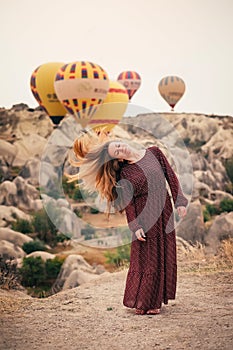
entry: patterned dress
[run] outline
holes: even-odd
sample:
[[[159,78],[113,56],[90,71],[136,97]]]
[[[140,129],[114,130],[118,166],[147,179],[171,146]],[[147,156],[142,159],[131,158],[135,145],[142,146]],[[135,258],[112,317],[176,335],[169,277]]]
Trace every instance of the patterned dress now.
[[[173,209],[169,194],[166,185],[166,179],[170,188],[175,208],[182,206],[187,206],[188,201],[183,194],[177,177],[168,162],[166,158],[159,148],[154,146],[147,149],[144,157],[137,162],[132,164],[125,164],[122,169],[120,174],[124,205],[128,223],[130,229],[133,233],[131,247],[130,264],[126,281],[123,303],[126,307],[145,310],[161,308],[162,303],[167,304],[169,299],[175,299],[177,276],[176,247],[176,242],[173,213]],[[146,235],[146,242],[136,239],[135,232],[142,227]]]

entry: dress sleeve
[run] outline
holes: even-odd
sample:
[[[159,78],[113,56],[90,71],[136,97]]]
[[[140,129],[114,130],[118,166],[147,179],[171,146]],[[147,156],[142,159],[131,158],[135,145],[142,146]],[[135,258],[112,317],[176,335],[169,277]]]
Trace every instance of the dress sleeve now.
[[[183,193],[178,179],[167,159],[160,149],[157,147],[153,147],[153,151],[155,151],[155,154],[161,166],[167,181],[171,190],[173,200],[175,208],[179,207],[180,206],[187,206],[188,202],[187,198],[185,197]]]
[[[125,174],[122,170],[121,175],[121,179],[120,184],[122,187],[122,192],[121,190],[122,196],[122,200],[123,208],[125,211],[128,224],[130,230],[134,233],[139,229],[142,228],[138,221],[135,204],[134,194],[134,190],[133,185],[129,178],[127,178],[127,174]]]

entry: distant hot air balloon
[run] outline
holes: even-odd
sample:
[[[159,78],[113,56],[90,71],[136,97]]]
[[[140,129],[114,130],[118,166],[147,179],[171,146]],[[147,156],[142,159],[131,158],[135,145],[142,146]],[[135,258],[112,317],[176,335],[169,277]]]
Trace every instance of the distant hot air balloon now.
[[[127,107],[129,99],[127,91],[122,84],[116,81],[110,81],[109,89],[106,97],[103,103],[98,110],[91,120],[89,126],[94,129],[97,133],[102,130],[105,132],[111,131],[113,127],[119,123],[123,116]]]
[[[139,88],[141,84],[141,79],[140,75],[136,72],[132,71],[125,71],[121,73],[120,74],[117,79],[117,81],[121,83],[127,90],[128,95],[130,100]]]
[[[73,115],[80,124],[85,127],[94,115],[98,108],[102,103],[107,94],[109,86],[109,80],[107,74],[103,68],[96,64],[89,62],[79,61],[81,62],[75,62],[65,65],[58,70],[55,80],[54,85],[56,93],[59,99],[68,112]]]
[[[30,83],[31,90],[35,98],[39,104],[45,111],[49,116],[54,124],[57,126],[67,113],[66,110],[57,98],[54,88],[54,80],[57,72],[60,67],[64,65],[64,63],[56,62],[50,62],[41,65],[32,73]]]
[[[174,109],[174,107],[183,95],[185,91],[185,85],[184,81],[180,78],[176,76],[169,76],[162,78],[159,84],[158,88],[161,95],[168,104],[172,107],[172,112]]]

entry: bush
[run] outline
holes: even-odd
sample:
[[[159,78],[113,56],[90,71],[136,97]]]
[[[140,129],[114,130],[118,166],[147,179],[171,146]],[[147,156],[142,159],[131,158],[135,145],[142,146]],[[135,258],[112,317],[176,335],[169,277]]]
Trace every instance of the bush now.
[[[46,279],[45,263],[44,262],[41,257],[30,257],[28,258],[24,258],[23,261],[23,265],[19,270],[22,277],[22,284],[26,287],[31,287],[38,286],[44,283]]]
[[[118,247],[117,247],[115,252],[106,252],[105,255],[107,259],[107,263],[115,265],[117,267],[123,266],[130,261],[130,248],[131,244],[126,244]]]
[[[72,197],[74,200],[83,201],[83,198],[82,193],[79,187],[76,187],[73,193],[73,196]]]
[[[57,257],[53,259],[48,259],[45,263],[41,257],[30,257],[23,259],[23,266],[19,270],[22,277],[22,284],[26,287],[44,287],[45,290],[52,286],[59,273],[64,260]]]
[[[74,195],[75,189],[76,187],[75,182],[68,182],[68,178],[64,176],[62,178],[62,183],[63,189],[65,194],[69,196],[69,198],[73,198],[73,193]]]
[[[34,214],[32,221],[32,224],[34,228],[34,232],[36,232],[39,239],[51,245],[55,245],[56,243],[56,238],[58,230],[54,224],[55,223],[60,224],[58,223],[62,220],[61,217],[61,213],[58,207],[57,209],[53,204],[48,204],[46,208],[50,216],[53,220],[53,223],[50,219],[45,209],[42,209]]]
[[[228,198],[226,198],[222,200],[218,206],[216,205],[207,204],[205,210],[203,211],[204,221],[205,222],[210,220],[212,216],[221,214],[223,212],[229,212],[233,211],[233,200]]]
[[[211,217],[209,212],[207,212],[209,211],[205,209],[203,212],[203,218],[204,222],[206,222],[212,219],[211,218]]]
[[[90,209],[90,213],[93,214],[98,214],[99,212],[100,211],[96,208],[91,207]]]
[[[33,227],[31,222],[27,220],[23,219],[17,219],[17,221],[12,224],[12,229],[19,232],[26,234],[28,233],[32,233],[33,231]]]
[[[77,208],[76,208],[73,210],[76,215],[80,218],[82,218],[82,216],[83,216],[81,211]]]
[[[55,280],[57,277],[59,273],[64,260],[57,257],[53,258],[55,259],[48,259],[45,264],[46,275],[46,279],[49,280]]]
[[[229,159],[228,158],[225,162],[225,166],[226,172],[232,184],[233,182],[233,158]]]
[[[221,212],[229,212],[233,211],[233,200],[231,199],[226,198],[224,199],[220,202],[220,206]]]
[[[52,246],[56,245],[57,242],[60,242],[65,240],[60,234],[58,238],[58,230],[55,225],[59,225],[62,219],[62,212],[59,207],[58,209],[55,204],[50,202],[46,207],[46,211],[44,208],[38,211],[33,213],[31,222],[23,219],[19,219],[14,223],[12,224],[12,228],[17,231],[24,233],[35,233],[37,238],[41,241],[45,242]],[[38,250],[37,247],[31,251]],[[39,243],[30,243],[33,245]],[[67,234],[66,239],[69,239]],[[39,250],[45,250],[44,248]]]
[[[96,192],[90,192],[83,189],[79,189],[81,188],[78,186],[77,186],[74,191],[73,194],[72,198],[75,200],[80,201],[78,202],[83,202],[85,198],[92,199],[94,200],[98,195],[98,193]]]
[[[30,252],[39,251],[45,251],[46,249],[44,243],[38,240],[33,241],[27,242],[22,245],[22,249],[28,254],[32,253]]]
[[[11,258],[4,258],[1,254],[0,257],[0,288],[5,289],[18,289],[20,285],[20,276],[17,269],[17,263],[15,262],[13,257]]]
[[[209,204],[207,204],[206,207],[207,212],[211,215],[210,216],[216,215],[220,213],[219,208],[213,205]]]
[[[66,234],[66,235],[62,233],[59,233],[56,237],[56,242],[63,242],[67,240],[70,240],[72,236],[71,234]]]

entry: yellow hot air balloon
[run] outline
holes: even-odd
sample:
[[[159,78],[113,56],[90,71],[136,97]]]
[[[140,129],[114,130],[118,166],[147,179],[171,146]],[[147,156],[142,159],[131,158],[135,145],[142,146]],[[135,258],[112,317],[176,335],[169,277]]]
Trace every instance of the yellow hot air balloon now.
[[[102,130],[107,133],[111,131],[115,125],[119,123],[123,116],[127,107],[129,99],[127,91],[123,85],[116,81],[110,81],[109,88],[107,95],[103,103],[98,110],[91,120],[89,126],[94,129],[97,133]]]
[[[130,100],[139,88],[141,84],[141,78],[139,74],[137,72],[133,71],[125,71],[121,73],[120,73],[117,79],[117,81],[121,83],[127,90],[129,98],[129,100]]]
[[[56,93],[60,101],[69,113],[75,117],[76,119],[82,126],[84,128],[92,118],[99,107],[102,103],[107,94],[109,86],[109,81],[108,76],[104,69],[95,63],[81,61],[79,62],[75,62],[65,65],[58,70],[55,80],[54,85]]]
[[[185,91],[185,85],[184,81],[180,78],[176,76],[169,76],[162,78],[160,82],[159,83],[158,88],[161,95],[168,104],[172,107],[172,111],[173,111],[175,106],[180,99],[183,95]]]
[[[60,102],[57,97],[54,88],[54,80],[57,72],[60,67],[64,65],[64,63],[58,62],[51,62],[40,65],[31,75],[30,84],[31,90],[35,98],[39,104],[45,111],[49,116],[55,125],[58,125],[67,113],[65,108]]]

